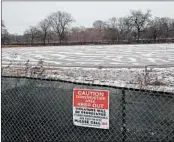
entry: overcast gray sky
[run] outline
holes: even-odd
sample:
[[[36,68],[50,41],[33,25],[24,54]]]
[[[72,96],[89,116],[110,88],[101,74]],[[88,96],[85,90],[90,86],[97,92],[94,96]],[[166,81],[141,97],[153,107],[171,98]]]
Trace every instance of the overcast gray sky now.
[[[169,17],[174,18],[174,1],[164,1],[152,2],[148,1],[144,2],[115,2],[111,1],[107,2],[102,1],[98,2],[87,1],[85,2],[80,2],[76,1],[72,2],[57,2],[53,1],[49,2],[48,1],[42,2],[37,1],[37,2],[32,1],[28,2],[24,2],[20,1],[16,2],[9,1],[7,2],[3,1],[2,4],[2,17],[9,32],[12,33],[23,34],[23,33],[29,26],[33,26],[37,25],[37,23],[53,12],[59,11],[64,11],[72,14],[73,18],[77,21],[72,25],[75,26],[80,26],[91,27],[93,22],[96,20],[107,20],[113,16],[118,17],[125,16],[129,14],[130,10],[136,10],[140,9],[140,10],[144,11],[148,9],[152,10],[152,15],[160,17],[165,16]]]

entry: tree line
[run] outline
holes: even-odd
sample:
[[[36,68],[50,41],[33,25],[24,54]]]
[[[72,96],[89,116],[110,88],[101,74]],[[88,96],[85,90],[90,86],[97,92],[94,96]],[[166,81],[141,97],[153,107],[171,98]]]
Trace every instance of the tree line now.
[[[105,21],[99,20],[93,21],[93,27],[89,28],[86,28],[82,26],[78,27],[74,27],[70,28],[71,24],[76,21],[70,13],[58,11],[51,14],[34,26],[29,26],[29,28],[21,35],[10,34],[7,30],[3,20],[1,25],[2,29],[2,34],[1,38],[2,44],[26,44],[30,45],[37,44],[47,45],[53,43],[59,44],[63,44],[70,43],[70,44],[77,43],[77,44],[82,43],[96,43],[96,42],[100,43],[104,42],[111,43],[132,43],[134,40],[138,43],[142,41],[147,41],[156,42],[160,40],[163,42],[169,41],[173,41],[174,35],[174,19],[167,17],[152,17],[151,11],[147,10],[145,13],[140,10],[131,10],[128,16],[122,17],[112,17]]]

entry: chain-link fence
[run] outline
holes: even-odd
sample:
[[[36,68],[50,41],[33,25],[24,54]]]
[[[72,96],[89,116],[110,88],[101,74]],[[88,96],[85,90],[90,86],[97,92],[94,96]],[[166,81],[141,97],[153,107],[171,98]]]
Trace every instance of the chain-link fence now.
[[[6,142],[13,141],[20,142],[59,141],[127,141],[174,141],[174,69],[173,65],[134,67],[106,67],[98,66],[100,67],[74,66],[50,67],[41,60],[36,63],[27,62],[23,63],[14,62],[6,65],[2,64],[2,141]],[[110,125],[108,130],[74,126],[73,123],[72,97],[74,88],[105,90],[109,90],[109,121]]]
[[[99,85],[93,83],[95,82],[88,82],[78,83],[73,81],[75,80],[64,81],[60,79],[42,79],[27,77],[2,76],[1,111],[2,142],[26,142],[71,141],[77,142],[88,141],[120,141],[124,142],[135,141],[166,141],[170,142],[174,141],[174,96],[173,92],[150,91],[143,89],[134,89],[122,87],[116,87],[107,84]],[[109,90],[109,118],[110,124],[109,129],[99,129],[75,126],[74,127],[73,123],[72,97],[74,88],[94,89],[101,90]],[[67,72],[71,75],[73,73]]]

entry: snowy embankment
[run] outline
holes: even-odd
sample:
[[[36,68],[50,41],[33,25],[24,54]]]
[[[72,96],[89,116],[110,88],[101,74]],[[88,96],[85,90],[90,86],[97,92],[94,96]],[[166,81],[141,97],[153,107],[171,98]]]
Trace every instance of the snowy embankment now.
[[[145,71],[145,68],[104,68],[98,67],[100,68],[95,68],[67,67],[58,67],[50,68],[50,67],[34,65],[35,66],[21,66],[20,64],[20,67],[14,66],[3,68],[3,75],[22,76],[34,77],[43,78],[58,79],[75,82],[84,83],[96,84],[113,86],[122,87],[153,90],[158,91],[173,92],[174,94],[174,67],[162,68],[156,68],[148,67]]]
[[[101,84],[113,86],[133,88],[156,90],[164,91],[169,92],[174,92],[174,44],[155,44],[151,45],[129,45],[95,46],[85,46],[57,47],[15,48],[10,48],[2,49],[2,75],[34,76],[37,77],[40,75],[45,78],[50,78],[59,79],[78,82],[82,82],[94,84]],[[156,63],[163,66],[148,66],[146,70],[144,67],[146,65],[156,65]],[[42,65],[37,63],[42,60]]]
[[[45,76],[48,78],[57,78],[59,79],[73,81],[78,82],[82,82],[94,84],[111,85],[109,86],[125,87],[129,88],[146,89],[160,91],[173,92],[174,94],[174,66],[173,68],[157,69],[150,69],[146,73],[144,69],[129,69],[125,68],[119,69],[102,69],[80,68],[76,69],[70,68],[64,69],[66,68],[56,70],[52,70],[50,74]]]

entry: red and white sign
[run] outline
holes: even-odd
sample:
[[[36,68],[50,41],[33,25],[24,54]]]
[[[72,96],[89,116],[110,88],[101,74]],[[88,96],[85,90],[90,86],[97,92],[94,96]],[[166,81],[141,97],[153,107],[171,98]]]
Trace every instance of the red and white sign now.
[[[78,126],[89,127],[105,129],[109,129],[109,91],[105,90],[100,90],[82,89],[74,89],[73,92],[73,121],[74,125]]]

